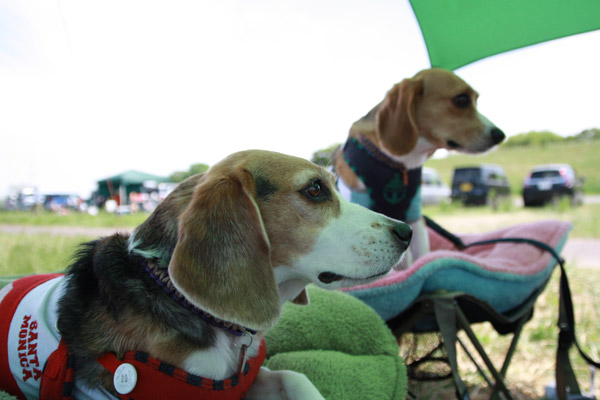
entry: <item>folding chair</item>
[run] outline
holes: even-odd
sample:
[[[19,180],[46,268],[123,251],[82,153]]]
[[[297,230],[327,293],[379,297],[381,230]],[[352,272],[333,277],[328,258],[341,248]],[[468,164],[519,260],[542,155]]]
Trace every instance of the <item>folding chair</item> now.
[[[480,235],[465,235],[458,237],[447,232],[433,222],[428,220],[430,241],[432,246],[432,252],[420,258],[407,270],[395,272],[377,282],[352,288],[348,291],[373,307],[384,319],[397,338],[409,333],[439,332],[459,399],[469,399],[469,393],[460,376],[456,354],[456,342],[463,347],[481,375],[493,390],[491,399],[501,395],[508,399],[513,399],[505,383],[506,373],[525,323],[531,319],[536,300],[545,287],[558,260],[557,255],[564,245],[571,227],[569,223],[557,221],[546,221],[520,225]],[[498,333],[513,335],[503,363],[499,368],[494,366],[470,325],[480,322],[490,322]],[[457,334],[461,329],[483,361],[484,366],[480,365]]]

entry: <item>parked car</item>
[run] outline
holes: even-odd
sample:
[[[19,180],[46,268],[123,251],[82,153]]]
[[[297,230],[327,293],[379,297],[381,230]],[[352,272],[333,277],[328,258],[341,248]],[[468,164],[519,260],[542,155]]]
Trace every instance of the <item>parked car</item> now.
[[[71,194],[45,194],[43,202],[44,208],[49,211],[54,211],[54,212],[71,210],[74,211],[80,211],[80,207],[84,202],[82,198],[77,195]]]
[[[508,197],[510,194],[509,184],[505,172],[501,166],[492,164],[483,164],[478,166],[460,167],[455,168],[453,176],[451,196],[453,201],[459,201],[466,205],[469,204],[479,204],[477,205],[489,204],[496,205],[498,200],[502,197]]]
[[[565,197],[569,198],[572,205],[580,205],[583,201],[583,193],[582,191],[583,179],[577,176],[573,168],[567,164],[548,164],[534,167],[524,181],[522,191],[523,201],[525,206],[543,205],[550,202],[555,203]]]
[[[451,192],[449,187],[444,183],[435,169],[430,167],[423,167],[422,172],[422,178],[421,195],[423,204],[437,204],[449,201]]]

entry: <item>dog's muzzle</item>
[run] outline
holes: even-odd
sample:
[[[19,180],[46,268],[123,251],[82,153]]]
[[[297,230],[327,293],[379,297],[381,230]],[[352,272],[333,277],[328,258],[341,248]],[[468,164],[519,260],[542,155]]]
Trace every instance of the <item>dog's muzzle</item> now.
[[[446,144],[449,149],[456,150],[461,150],[469,152],[478,152],[485,151],[490,148],[503,142],[506,137],[505,133],[500,129],[494,126],[489,131],[489,139],[480,145],[482,147],[477,146],[474,148],[469,148],[469,146],[464,146],[457,142],[453,140],[447,140]]]
[[[398,243],[400,249],[403,253],[408,249],[412,236],[412,228],[408,224],[401,222],[395,222],[390,229],[392,235]],[[319,281],[325,284],[330,284],[334,282],[345,280],[372,280],[384,275],[389,271],[382,272],[366,277],[354,278],[327,271],[319,274],[318,277]]]

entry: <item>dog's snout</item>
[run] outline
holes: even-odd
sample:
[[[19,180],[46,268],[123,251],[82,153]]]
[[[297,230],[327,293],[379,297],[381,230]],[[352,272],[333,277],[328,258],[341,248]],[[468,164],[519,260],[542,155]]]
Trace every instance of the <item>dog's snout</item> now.
[[[502,142],[505,138],[505,136],[504,132],[500,129],[496,127],[493,127],[490,133],[492,140],[494,144],[498,144]]]
[[[402,223],[396,223],[392,228],[392,233],[397,239],[405,250],[409,246],[412,236],[412,228],[408,224]]]

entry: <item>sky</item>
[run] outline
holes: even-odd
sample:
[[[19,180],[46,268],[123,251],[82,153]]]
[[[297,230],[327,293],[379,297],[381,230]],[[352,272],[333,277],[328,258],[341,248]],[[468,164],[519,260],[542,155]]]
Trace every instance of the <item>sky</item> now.
[[[155,1],[151,0],[0,0],[0,197],[19,186],[33,185],[42,193],[73,193],[88,197],[96,181],[132,169],[165,176],[199,162],[212,165],[232,152],[254,148],[266,149],[308,158],[317,150],[345,141],[350,125],[377,104],[394,84],[430,66],[422,37],[408,0],[188,0]],[[478,109],[509,135],[546,130],[565,136],[600,126],[600,30],[532,46],[479,61],[454,71],[480,93]]]

